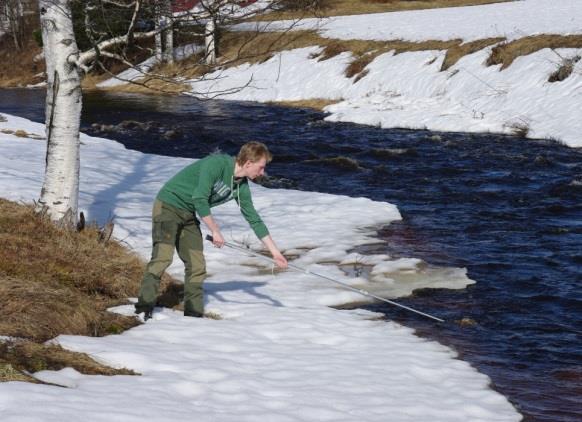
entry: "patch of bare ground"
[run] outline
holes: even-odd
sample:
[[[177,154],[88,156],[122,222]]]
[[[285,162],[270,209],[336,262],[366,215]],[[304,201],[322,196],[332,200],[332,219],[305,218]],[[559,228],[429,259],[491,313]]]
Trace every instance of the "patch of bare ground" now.
[[[0,382],[15,381],[26,381],[36,383],[40,381],[28,374],[44,370],[59,370],[69,366],[81,373],[89,375],[103,375],[107,376],[120,375],[138,375],[135,371],[123,368],[118,369],[109,367],[95,361],[87,354],[69,351],[57,345],[46,345],[24,340],[13,340],[0,343]]]
[[[297,108],[307,108],[322,111],[326,106],[338,103],[343,100],[339,99],[334,100],[330,99],[317,98],[311,99],[292,101],[279,101],[271,102],[270,104],[292,107]]]
[[[506,2],[512,0],[407,0],[318,0],[318,5],[313,14],[317,16],[338,16],[379,13],[426,9],[470,6]],[[289,7],[288,10],[275,12],[265,15],[264,20],[298,19],[306,16],[305,9]]]
[[[487,47],[501,42],[505,40],[505,38],[498,37],[500,38],[488,38],[460,44],[452,46],[448,49],[444,60],[441,67],[441,72],[451,67],[463,57],[481,50]]]
[[[582,48],[582,35],[565,35],[543,34],[521,38],[513,41],[501,44],[493,48],[491,54],[486,63],[489,66],[501,64],[501,70],[510,66],[517,57],[531,54],[546,48],[556,49],[561,48]]]
[[[24,47],[18,51],[14,46],[10,37],[6,36],[0,36],[0,88],[16,87],[20,86],[33,85],[44,81],[44,75],[45,67],[44,60],[34,60],[42,50],[31,37],[25,41]]]
[[[59,228],[44,215],[36,213],[32,205],[21,205],[0,198],[0,295],[2,302],[0,309],[0,335],[19,340],[0,342],[0,372],[5,374],[0,380],[10,380],[18,372],[26,379],[26,372],[42,369],[60,369],[65,366],[71,366],[84,373],[114,374],[131,372],[125,370],[119,371],[104,367],[85,357],[42,343],[61,334],[100,336],[120,333],[140,323],[136,318],[107,312],[108,307],[128,303],[129,296],[136,296],[143,273],[144,263],[123,245],[115,240],[102,241],[100,228],[92,224],[80,232]],[[164,287],[172,281],[169,277],[164,276]]]

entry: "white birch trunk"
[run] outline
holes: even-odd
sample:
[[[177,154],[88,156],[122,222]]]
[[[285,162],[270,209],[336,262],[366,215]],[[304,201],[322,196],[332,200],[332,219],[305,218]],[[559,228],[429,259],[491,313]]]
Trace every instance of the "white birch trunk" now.
[[[173,25],[172,4],[171,0],[163,0],[162,13],[164,21],[164,47],[163,62],[170,64],[174,63],[174,48]]]
[[[164,56],[163,60],[165,63],[172,64],[174,63],[174,53],[173,55],[174,50],[173,33],[172,23],[170,19],[166,19],[166,30],[164,31],[165,35]]]
[[[155,57],[158,62],[163,62],[163,50],[162,33],[160,30],[155,36]],[[163,19],[159,13],[159,9],[156,14],[155,23],[155,29],[158,30],[163,27],[164,24]]]
[[[39,6],[47,76],[46,123],[47,148],[45,178],[37,208],[45,209],[52,220],[61,221],[68,226],[76,223],[79,191],[80,146],[79,132],[82,103],[81,80],[77,66],[73,65],[69,59],[78,57],[79,53],[74,34],[69,0],[40,0]]]
[[[205,57],[207,65],[212,65],[216,64],[216,50],[215,46],[216,28],[215,21],[213,18],[209,18],[205,26]]]

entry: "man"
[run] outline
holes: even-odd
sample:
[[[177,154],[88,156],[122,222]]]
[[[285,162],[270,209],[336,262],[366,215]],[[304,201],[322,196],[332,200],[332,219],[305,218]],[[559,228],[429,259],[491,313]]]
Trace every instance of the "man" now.
[[[278,267],[287,268],[287,260],[281,253],[272,239],[267,228],[253,206],[248,180],[253,180],[264,174],[267,163],[271,161],[272,155],[264,144],[257,142],[250,142],[242,146],[236,158],[221,154],[214,154],[187,166],[167,182],[159,192],[154,203],[152,235],[153,245],[152,257],[146,268],[135,309],[135,313],[144,313],[144,320],[151,318],[158,293],[161,275],[172,262],[175,248],[185,265],[184,296],[184,316],[202,317],[204,313],[203,290],[203,281],[206,275],[206,268],[203,253],[203,241],[196,213],[212,233],[213,243],[216,247],[223,247],[224,239],[219,228],[211,213],[211,208],[233,199],[238,203],[241,212],[257,236],[269,250]]]

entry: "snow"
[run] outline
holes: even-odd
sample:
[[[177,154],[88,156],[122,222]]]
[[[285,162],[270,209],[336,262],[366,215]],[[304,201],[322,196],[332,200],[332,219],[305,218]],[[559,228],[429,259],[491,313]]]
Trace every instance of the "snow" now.
[[[290,28],[297,30],[315,29],[324,37],[340,39],[392,40],[416,41],[461,39],[466,42],[487,38],[502,37],[511,40],[528,36],[548,33],[559,34],[579,34],[582,29],[582,3],[578,0],[523,0],[466,7],[456,7],[336,17],[320,19],[306,19],[298,23],[293,21],[282,21],[275,23],[244,24],[236,27],[240,30],[261,29],[272,31]]]
[[[41,371],[34,376],[69,388],[16,382],[0,383],[0,409],[3,421],[56,421],[71,420],[102,421],[171,421],[195,418],[200,421],[420,421],[519,421],[521,417],[505,397],[489,388],[489,378],[457,358],[456,353],[448,347],[415,336],[413,330],[378,318],[379,314],[361,310],[337,310],[327,306],[363,300],[361,296],[311,276],[290,271],[275,272],[261,261],[226,248],[206,247],[209,276],[206,285],[206,309],[222,316],[221,320],[187,318],[170,309],[157,309],[151,321],[121,334],[98,338],[64,335],[53,340],[68,349],[83,352],[108,365],[133,369],[141,376],[85,376],[69,368],[58,371]],[[462,288],[473,281],[461,276],[464,269],[433,268],[414,258],[396,260],[386,255],[362,257],[350,252],[355,246],[376,242],[374,228],[401,218],[395,206],[366,199],[252,186],[255,204],[281,248],[299,255],[292,263],[371,290],[376,283],[390,297],[400,296],[411,277],[415,287],[445,283],[442,272],[459,272],[443,287]],[[150,206],[161,184],[191,160],[143,154],[128,150],[114,141],[81,135],[81,209],[91,218],[103,223],[111,214],[115,216],[115,235],[145,257],[150,253]],[[40,140],[20,138],[5,132],[20,129],[32,134],[43,135],[44,125],[6,114],[0,121],[0,196],[17,201],[30,201],[38,197],[43,175],[45,143]],[[252,239],[252,234],[232,202],[213,213],[229,240]],[[382,277],[392,277],[393,283],[350,278],[337,266],[362,260]],[[179,278],[183,273],[182,265],[176,260],[170,272]],[[131,315],[132,306],[126,304],[111,311]]]
[[[291,101],[311,99],[327,99],[339,102],[325,108],[329,121],[353,122],[387,128],[395,127],[441,131],[486,132],[513,134],[520,128],[529,128],[529,138],[551,138],[572,147],[582,147],[582,59],[575,64],[571,76],[561,82],[549,83],[548,78],[566,59],[582,55],[582,49],[544,49],[530,55],[518,57],[508,68],[501,70],[500,65],[485,66],[493,45],[463,58],[444,72],[440,70],[447,51],[422,51],[397,54],[390,52],[380,55],[365,68],[367,75],[359,80],[345,77],[345,69],[354,58],[347,52],[321,62],[315,57],[321,50],[318,46],[281,52],[264,63],[241,66],[216,72],[201,80],[190,81],[194,92],[213,95],[217,92],[231,92],[221,98],[248,101]],[[325,20],[306,20],[300,28],[317,27],[322,36],[345,39],[406,40],[412,41],[461,39],[465,41],[502,36],[509,40],[542,33],[559,34],[582,34],[582,2],[578,0],[526,0],[515,2],[457,8],[423,10],[380,14],[337,17]],[[288,23],[269,24],[269,30],[288,27]]]

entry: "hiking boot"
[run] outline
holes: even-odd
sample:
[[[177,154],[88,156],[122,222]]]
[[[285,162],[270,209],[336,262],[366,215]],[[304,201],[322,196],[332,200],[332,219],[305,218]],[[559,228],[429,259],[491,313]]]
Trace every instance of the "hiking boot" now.
[[[153,313],[154,307],[152,306],[144,306],[136,304],[135,307],[135,314],[139,314],[143,313],[144,317],[143,318],[144,322],[152,318],[153,317]]]
[[[153,316],[153,308],[149,309],[144,312],[144,322],[152,318]]]

